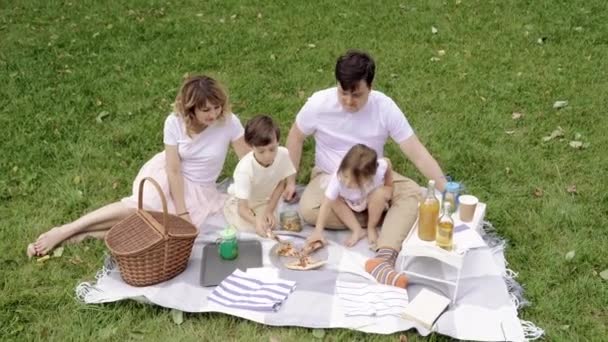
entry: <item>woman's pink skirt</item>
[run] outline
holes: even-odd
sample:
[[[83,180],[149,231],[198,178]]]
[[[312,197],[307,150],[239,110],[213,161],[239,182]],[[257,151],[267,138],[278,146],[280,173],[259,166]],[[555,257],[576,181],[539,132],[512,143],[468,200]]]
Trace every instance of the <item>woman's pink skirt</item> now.
[[[184,188],[185,204],[193,224],[199,229],[208,217],[221,211],[224,205],[227,195],[220,193],[216,188],[215,184],[205,185],[195,184],[184,177]],[[139,185],[141,180],[146,177],[151,177],[160,185],[167,201],[168,212],[176,215],[174,202],[170,194],[170,190],[166,170],[166,165],[165,152],[160,152],[143,165],[133,183],[132,195],[121,200],[122,203],[129,207],[134,208],[138,208],[138,201]],[[162,212],[162,203],[159,194],[154,186],[150,182],[144,183],[143,202],[143,206],[146,210]]]

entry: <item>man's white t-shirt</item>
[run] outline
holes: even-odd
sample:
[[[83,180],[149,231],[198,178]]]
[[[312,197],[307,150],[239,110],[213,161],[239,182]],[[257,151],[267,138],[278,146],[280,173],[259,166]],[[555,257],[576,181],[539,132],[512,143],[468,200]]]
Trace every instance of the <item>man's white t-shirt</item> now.
[[[251,207],[268,202],[272,194],[279,182],[296,173],[295,168],[289,156],[288,149],[279,145],[274,162],[265,168],[256,160],[252,151],[247,154],[240,160],[235,169],[234,174],[234,184],[229,187],[228,193],[239,199],[248,200]]]
[[[363,189],[359,188],[351,188],[346,186],[341,180],[337,171],[332,174],[325,192],[326,197],[331,200],[335,200],[339,197],[343,198],[344,200],[350,208],[357,212],[363,212],[367,207],[367,198],[370,193],[377,188],[383,185],[385,180],[385,176],[388,166],[387,160],[381,157],[378,161],[378,166],[375,174],[371,182],[365,185]]]
[[[172,113],[166,118],[164,129],[164,136],[163,140],[165,145],[177,146],[178,151],[181,161],[182,174],[185,178],[194,183],[204,185],[214,184],[220,174],[223,167],[230,143],[235,141],[243,136],[244,130],[240,121],[236,115],[232,114],[227,115],[224,120],[217,121],[198,134],[190,136],[187,135],[185,123],[181,117]]]
[[[306,135],[314,135],[316,145],[315,150],[315,165],[326,174],[332,174],[337,170],[343,157],[353,145],[360,143],[368,146],[376,151],[379,158],[383,156],[384,146],[390,136],[398,144],[412,136],[414,132],[403,113],[391,98],[378,91],[372,90],[364,107],[357,112],[353,113],[345,111],[338,100],[338,89],[334,87],[314,93],[308,100],[297,115],[296,120],[297,127]]]

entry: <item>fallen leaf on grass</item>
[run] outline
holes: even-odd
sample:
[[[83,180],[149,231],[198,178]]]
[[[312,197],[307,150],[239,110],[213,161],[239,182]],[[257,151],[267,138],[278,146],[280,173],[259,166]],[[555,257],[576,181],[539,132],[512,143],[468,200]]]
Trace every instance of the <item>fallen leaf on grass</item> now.
[[[605,280],[608,280],[608,269],[605,270],[599,273],[600,277]]]
[[[576,254],[574,250],[572,250],[568,252],[565,255],[565,259],[568,261],[572,260],[575,256],[575,254]]]
[[[540,188],[535,188],[535,190],[533,192],[533,196],[539,198],[543,196],[544,195],[544,191]]]
[[[512,170],[508,167],[505,168],[505,173],[507,174],[511,174],[512,172]]]
[[[444,56],[446,54],[445,50],[438,50],[438,52],[437,52],[439,56]]]
[[[504,132],[508,135],[511,135],[515,133],[515,130],[507,130]]]
[[[564,135],[564,131],[559,125],[549,136],[545,136],[542,140],[546,142],[558,137],[563,137]]]
[[[432,35],[433,34],[437,34],[438,32],[437,27],[436,29],[433,25],[431,28]]]
[[[183,312],[180,310],[175,309],[171,309],[171,315],[172,319],[175,324],[180,325],[183,323]]]
[[[325,336],[325,330],[323,329],[313,329],[312,335],[316,338],[321,339]]]
[[[64,247],[60,247],[56,248],[53,252],[53,257],[61,257],[64,251]]]
[[[75,256],[71,257],[68,261],[73,264],[76,265],[83,263],[82,259],[78,256]]]
[[[306,47],[311,48],[315,48],[316,46],[316,45],[311,43],[306,45],[308,46]]]
[[[238,17],[236,16],[238,15],[235,14],[231,15],[230,19],[233,20],[234,20]]]
[[[81,177],[78,175],[73,178],[73,183],[76,185],[80,184],[81,180]]]
[[[438,57],[434,57],[436,56],[432,57],[431,56],[430,60],[436,62],[436,61],[440,61],[440,58]]]
[[[576,194],[577,193],[577,189],[575,184],[573,184],[568,186],[567,185],[566,190],[567,192],[572,194]]]
[[[556,109],[560,109],[565,107],[568,106],[568,101],[555,101],[553,105],[553,108]]]
[[[569,147],[570,146],[573,148],[577,149],[581,149],[583,145],[584,144],[580,141],[570,141],[569,143]]]
[[[513,112],[512,114],[512,118],[513,120],[517,120],[521,118],[523,115],[522,113],[518,112]]]
[[[42,257],[37,259],[38,264],[39,263],[43,263],[48,260],[50,259],[50,255],[46,255]]]
[[[103,119],[108,116],[110,115],[110,113],[106,111],[103,111],[99,113],[100,114],[96,117],[96,121],[99,123],[102,123]]]

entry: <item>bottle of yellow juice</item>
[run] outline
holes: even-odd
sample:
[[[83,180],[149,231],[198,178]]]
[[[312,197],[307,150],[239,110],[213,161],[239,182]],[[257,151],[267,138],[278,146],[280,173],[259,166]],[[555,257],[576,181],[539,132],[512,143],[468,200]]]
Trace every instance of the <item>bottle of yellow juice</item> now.
[[[439,201],[435,195],[435,180],[429,180],[426,195],[420,204],[419,207],[418,235],[421,240],[427,241],[431,241],[435,240],[437,222],[439,214]]]
[[[441,216],[437,225],[436,239],[436,243],[439,247],[449,251],[451,251],[453,247],[454,222],[451,217],[450,213],[451,203],[446,201],[443,205],[442,217]]]

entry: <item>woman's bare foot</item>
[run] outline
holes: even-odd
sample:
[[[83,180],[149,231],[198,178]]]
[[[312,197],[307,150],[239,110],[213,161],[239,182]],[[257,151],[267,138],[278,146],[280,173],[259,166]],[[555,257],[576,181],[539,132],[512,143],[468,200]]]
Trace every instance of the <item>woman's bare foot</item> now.
[[[28,258],[31,258],[37,254],[36,251],[34,244],[35,243],[29,243],[27,247],[27,254]]]
[[[53,228],[45,233],[41,234],[34,244],[35,254],[39,256],[43,256],[49,253],[54,247],[58,245],[65,240],[70,237],[69,233],[65,231],[65,226]],[[29,252],[29,245],[28,247],[28,254]]]
[[[365,231],[364,233],[363,229],[358,229],[360,230],[354,231],[352,232],[350,237],[345,243],[347,247],[351,247],[353,246],[365,236]]]

